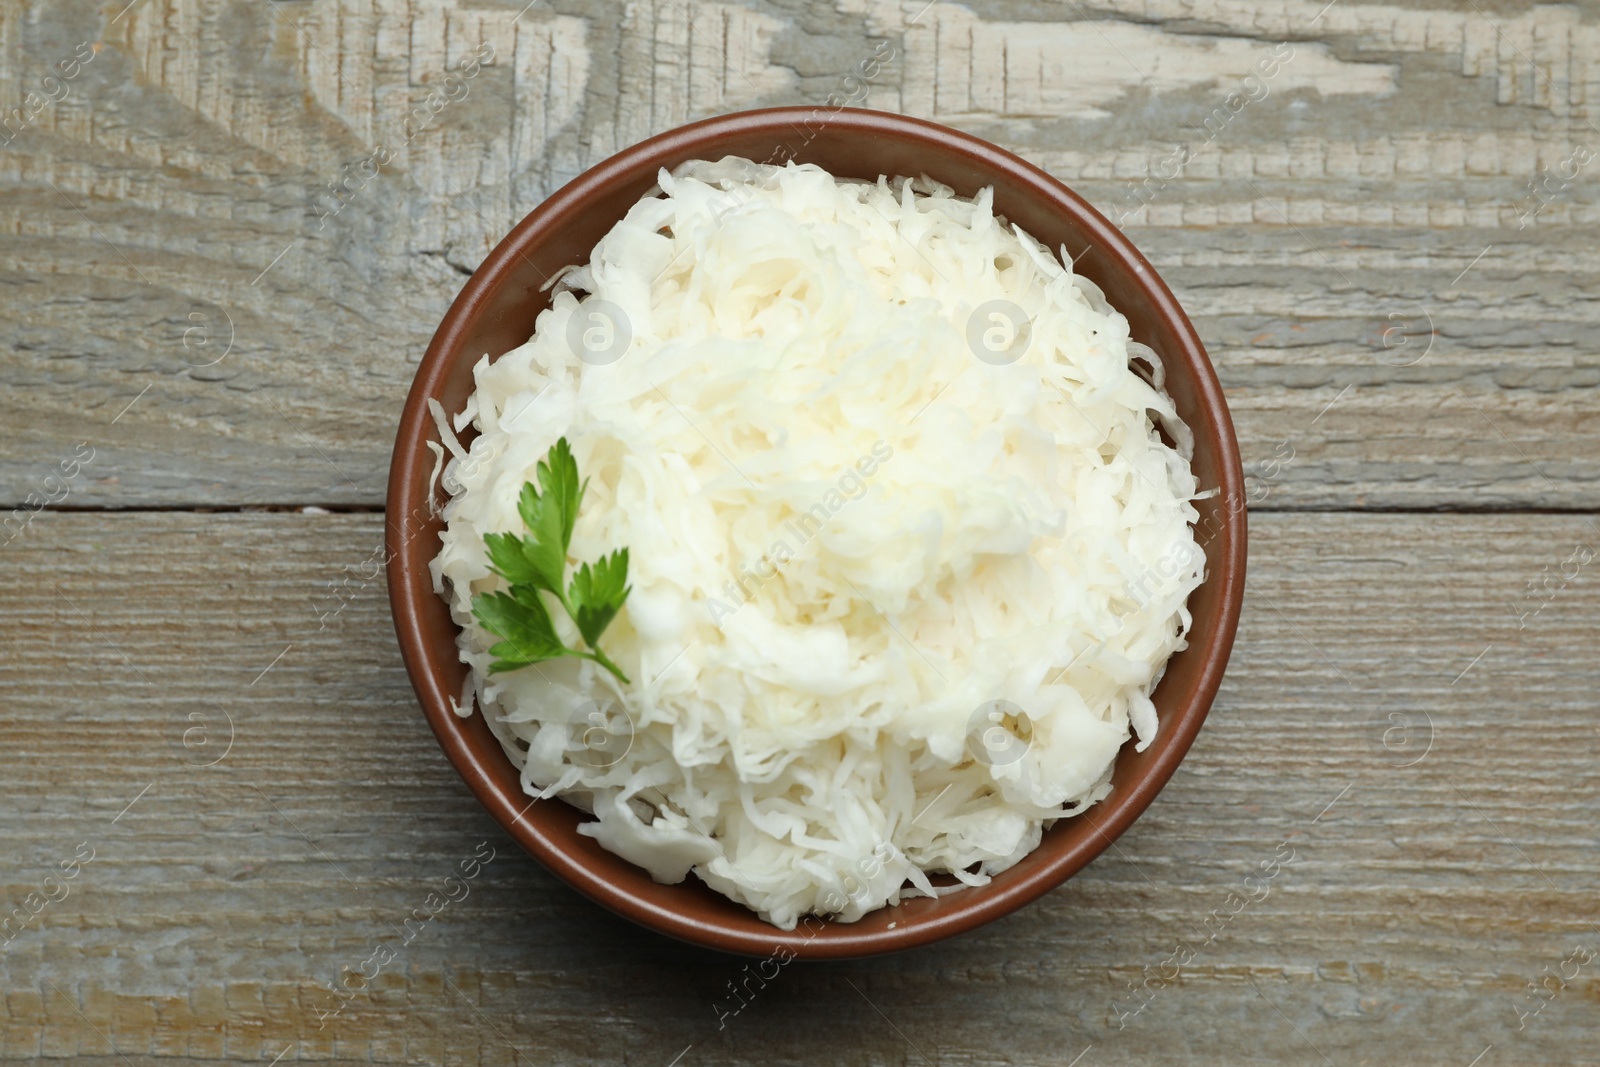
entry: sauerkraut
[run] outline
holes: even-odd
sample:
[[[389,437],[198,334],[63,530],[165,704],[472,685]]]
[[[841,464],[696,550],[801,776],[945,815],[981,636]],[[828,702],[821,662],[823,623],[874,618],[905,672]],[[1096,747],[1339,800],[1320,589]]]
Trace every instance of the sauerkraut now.
[[[850,182],[810,165],[759,165],[732,158],[681,164],[601,240],[588,262],[563,274],[526,345],[475,368],[475,395],[451,425],[439,409],[445,529],[432,574],[460,626],[459,653],[472,675],[458,713],[484,715],[534,798],[558,797],[594,815],[580,830],[666,884],[695,876],[785,930],[809,913],[849,922],[888,903],[982,884],[1035,849],[1045,828],[1108,795],[1112,762],[1126,740],[1147,747],[1160,727],[1149,695],[1191,623],[1185,600],[1202,579],[1190,437],[1162,388],[1163,368],[1091,282],[993,212],[989,189],[968,200],[928,178]],[[587,661],[565,658],[491,676],[490,636],[471,615],[471,597],[503,586],[486,558],[485,533],[521,532],[517,496],[555,440],[565,435],[589,484],[570,549],[574,561],[630,549],[632,594],[603,641],[629,685]],[[563,640],[579,643],[569,619],[555,612]],[[464,448],[453,434],[470,424],[478,432]]]

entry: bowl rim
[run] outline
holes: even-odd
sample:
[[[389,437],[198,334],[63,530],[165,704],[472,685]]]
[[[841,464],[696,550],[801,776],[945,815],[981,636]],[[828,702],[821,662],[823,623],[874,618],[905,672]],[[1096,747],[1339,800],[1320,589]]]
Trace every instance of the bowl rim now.
[[[1109,847],[1149,807],[1189,750],[1214,700],[1234,643],[1244,593],[1247,532],[1244,485],[1237,441],[1221,385],[1190,320],[1149,262],[1114,225],[1062,182],[1012,152],[965,132],[909,116],[856,108],[825,109],[804,106],[766,108],[714,116],[660,133],[620,151],[583,172],[540,203],[500,241],[452,302],[418,367],[399,422],[388,481],[385,526],[386,578],[401,656],[426,718],[448,760],[494,819],[523,847],[566,884],[615,913],[663,934],[709,948],[762,958],[784,947],[799,958],[857,958],[919,947],[975,928],[1025,906],[1068,879]],[[925,143],[936,153],[976,160],[1069,217],[1090,246],[1111,255],[1140,287],[1170,331],[1178,350],[1169,353],[1192,382],[1198,403],[1213,419],[1219,494],[1230,506],[1215,536],[1221,542],[1209,581],[1222,584],[1217,623],[1185,652],[1205,657],[1190,700],[1163,715],[1156,756],[1138,777],[1071,819],[1086,822],[1097,833],[1013,878],[1015,867],[978,891],[942,898],[936,913],[895,929],[852,931],[852,924],[827,923],[824,936],[769,926],[759,935],[685,914],[662,903],[677,886],[655,885],[654,899],[619,888],[562,848],[529,811],[535,804],[524,795],[510,796],[491,781],[489,761],[509,761],[496,744],[488,754],[473,751],[441,676],[441,664],[458,664],[455,646],[443,651],[428,640],[422,620],[424,602],[435,596],[422,539],[405,534],[395,518],[424,508],[430,494],[416,492],[434,463],[424,443],[433,427],[427,401],[438,394],[456,360],[478,358],[463,351],[469,330],[491,295],[506,283],[522,251],[612,183],[687,156],[684,151],[729,135],[794,130],[824,112],[827,126],[865,137],[886,136]]]

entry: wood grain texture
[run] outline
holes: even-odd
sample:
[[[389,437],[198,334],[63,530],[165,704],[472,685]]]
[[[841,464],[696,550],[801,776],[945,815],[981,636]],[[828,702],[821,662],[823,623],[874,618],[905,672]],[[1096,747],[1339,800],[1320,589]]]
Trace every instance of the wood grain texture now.
[[[1572,162],[1600,145],[1600,6],[1199,0],[744,0],[9,0],[0,6],[0,228],[0,504],[6,514],[71,466],[65,499],[0,538],[0,744],[0,1061],[520,1064],[1422,1064],[1599,1063],[1600,959],[1577,966],[1574,950],[1600,952],[1595,563],[1577,563],[1600,544],[1598,162]],[[652,132],[729,109],[828,100],[883,40],[895,47],[865,103],[967,128],[1044,166],[1122,223],[1194,317],[1223,379],[1255,482],[1250,588],[1233,665],[1199,743],[1155,806],[1087,871],[1023,912],[954,941],[883,961],[789,967],[719,1029],[744,963],[659,939],[603,912],[555,881],[497,830],[437,750],[398,662],[381,579],[370,579],[383,517],[321,509],[381,506],[393,426],[417,359],[464,278],[515,221],[582,169]],[[336,1018],[332,982],[405,934],[401,925],[483,842],[496,857]],[[331,196],[382,141],[395,160]],[[1245,878],[1293,853],[1235,915]],[[424,124],[406,118],[448,84],[455,96]],[[87,50],[62,86],[43,79]]]
[[[463,278],[512,224],[569,177],[624,145],[687,120],[735,108],[845,96],[877,39],[897,50],[869,88],[867,105],[935,118],[994,139],[1051,170],[1129,228],[1194,316],[1229,391],[1248,462],[1265,461],[1285,439],[1298,444],[1271,508],[1600,507],[1600,432],[1591,416],[1600,384],[1593,167],[1572,160],[1578,149],[1600,150],[1590,103],[1600,85],[1590,7],[1497,8],[1158,0],[1116,5],[851,1],[740,5],[682,0],[542,0],[532,5],[441,0],[143,0],[122,14],[78,1],[10,4],[0,16],[0,87],[20,105],[59,58],[89,41],[96,57],[0,154],[0,325],[4,330],[0,498],[19,502],[68,448],[89,439],[100,457],[72,501],[87,506],[380,503],[395,413],[432,330]],[[426,126],[406,132],[405,116],[479,48],[495,55]],[[336,215],[327,185],[357,173],[380,141],[397,154],[370,182],[354,178]],[[1260,73],[1284,41],[1293,56]]]
[[[743,962],[672,943],[612,917],[561,886],[503,836],[446,764],[417,710],[395,650],[381,582],[368,583],[319,631],[322,583],[357,571],[379,542],[380,515],[46,515],[5,551],[1,738],[12,758],[0,783],[8,850],[0,898],[16,908],[82,841],[96,851],[69,889],[0,950],[2,1056],[171,1057],[233,1062],[262,1059],[456,1063],[667,1063],[688,1045],[687,1063],[1064,1064],[1092,1043],[1089,1062],[1288,1063],[1434,1063],[1463,1067],[1492,1042],[1491,1062],[1589,1063],[1600,987],[1593,963],[1518,1031],[1526,986],[1582,945],[1600,951],[1600,849],[1591,812],[1600,800],[1600,745],[1593,728],[1597,586],[1587,568],[1519,631],[1526,580],[1596,536],[1586,518],[1560,515],[1440,516],[1400,525],[1392,515],[1257,515],[1251,588],[1233,665],[1200,740],[1159,801],[1104,858],[1034,906],[966,937],[896,958],[836,966],[790,965],[719,1031],[717,1010]],[[343,1013],[318,1029],[343,966],[359,967],[482,841],[497,851],[462,901],[449,905]],[[1236,916],[1229,897],[1275,856],[1285,862]],[[1169,957],[1185,939],[1196,953],[1175,979]],[[1149,977],[1155,993],[1140,1013],[1130,986]]]

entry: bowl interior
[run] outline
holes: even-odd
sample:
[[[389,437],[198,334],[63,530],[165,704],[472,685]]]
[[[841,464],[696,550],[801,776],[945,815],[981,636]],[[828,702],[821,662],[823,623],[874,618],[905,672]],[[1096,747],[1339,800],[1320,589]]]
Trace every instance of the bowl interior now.
[[[1176,768],[1209,709],[1231,649],[1244,583],[1245,527],[1243,481],[1233,430],[1216,376],[1189,321],[1148,263],[1111,224],[1050,176],[995,146],[941,126],[880,112],[784,108],[722,116],[662,134],[600,164],[560,190],[513,230],[463,288],[424,356],[402,417],[391,470],[388,503],[388,580],[400,645],[421,704],[445,752],[494,817],[553,872],[604,906],[669,935],[723,950],[765,956],[782,946],[802,957],[842,958],[903,949],[958,933],[1013,910],[1058,884],[1098,854],[1142,812]],[[1053,249],[1065,246],[1080,273],[1094,281],[1130,323],[1133,337],[1160,353],[1168,370],[1167,389],[1196,438],[1194,468],[1202,488],[1221,492],[1197,504],[1209,576],[1189,600],[1194,620],[1188,647],[1173,657],[1153,698],[1161,720],[1159,736],[1143,754],[1125,745],[1115,765],[1112,794],[1082,815],[1056,823],[1032,855],[984,887],[884,908],[852,924],[808,922],[790,933],[778,930],[694,880],[666,887],[575,831],[584,814],[556,800],[529,804],[513,767],[478,714],[462,720],[449,707],[466,680],[447,606],[432,590],[427,564],[438,548],[439,522],[427,515],[433,457],[424,442],[439,439],[426,405],[431,396],[449,413],[460,412],[472,389],[471,366],[483,355],[498,356],[526,342],[548,300],[541,286],[561,267],[586,261],[595,244],[656,182],[657,170],[689,159],[729,156],[816,164],[839,176],[929,175],[967,197],[993,185],[995,209]]]

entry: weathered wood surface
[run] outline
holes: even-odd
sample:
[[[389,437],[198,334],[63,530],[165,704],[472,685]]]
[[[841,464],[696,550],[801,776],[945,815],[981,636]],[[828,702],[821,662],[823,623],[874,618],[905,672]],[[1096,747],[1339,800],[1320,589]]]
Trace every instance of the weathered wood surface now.
[[[1600,88],[1593,8],[1544,5],[1518,14],[1469,3],[1447,10],[1316,0],[1269,7],[1214,0],[1113,5],[851,1],[743,5],[682,0],[458,3],[441,0],[141,0],[123,13],[88,2],[11,2],[0,8],[0,80],[12,108],[83,41],[99,51],[0,153],[0,320],[6,328],[0,497],[20,501],[68,446],[89,438],[100,457],[72,501],[93,506],[379,503],[398,404],[441,311],[493,242],[554,187],[619,147],[683,121],[739,107],[849,96],[876,37],[897,50],[867,92],[868,105],[933,117],[988,136],[1042,164],[1127,225],[1194,315],[1233,399],[1247,460],[1265,459],[1286,436],[1304,441],[1272,507],[1600,507],[1600,433],[1592,417],[1600,371],[1594,167],[1572,153],[1600,149],[1589,102]],[[495,55],[370,183],[357,180],[336,216],[326,186],[354,172],[473,50]]]
[[[5,513],[35,493],[89,514],[42,513],[0,550],[0,905],[0,914],[61,893],[0,947],[0,1059],[156,1062],[680,1063],[1037,1064],[1596,1064],[1600,961],[1568,962],[1600,945],[1595,567],[1575,547],[1600,548],[1596,161],[1573,162],[1600,145],[1600,7],[1193,0],[1135,2],[692,0],[0,0],[0,111],[29,114],[0,152],[0,493]],[[427,732],[398,661],[381,584],[359,576],[378,546],[380,515],[300,513],[300,507],[379,507],[398,405],[433,327],[466,275],[513,222],[582,168],[655,131],[727,109],[827,99],[883,39],[896,48],[865,102],[969,128],[1036,160],[1125,224],[1195,318],[1228,389],[1246,460],[1268,489],[1252,527],[1251,588],[1234,662],[1211,720],[1168,791],[1111,852],[1036,906],[966,937],[889,960],[790,968],[720,1032],[715,1008],[742,964],[645,934],[576,897],[510,844],[469,796]],[[364,994],[319,1030],[341,968],[400,938],[395,926],[485,840],[497,857]],[[496,57],[335,216],[326,190],[485,44]],[[1201,947],[1245,877],[1287,848],[1296,858]],[[48,70],[88,49],[60,100],[37,107]],[[82,843],[94,860],[46,884]],[[1195,948],[1176,979],[1167,961],[1181,943]]]
[[[0,954],[4,1056],[175,1056],[232,1061],[318,1059],[477,1063],[619,1063],[680,1063],[1017,1064],[1124,1062],[1466,1064],[1492,1043],[1484,1063],[1593,1063],[1599,957],[1518,1030],[1526,989],[1581,945],[1600,951],[1595,805],[1600,804],[1600,743],[1593,728],[1599,588],[1587,570],[1518,631],[1524,580],[1594,535],[1585,518],[1559,515],[1429,516],[1268,514],[1256,517],[1252,587],[1232,668],[1197,746],[1157,803],[1104,858],[1034,906],[968,936],[894,959],[788,968],[720,1033],[715,1009],[742,963],[673,943],[615,919],[562,886],[513,845],[465,791],[417,712],[393,642],[381,582],[371,583],[322,631],[312,607],[325,581],[368,557],[382,530],[378,515],[46,515],[4,552],[7,579],[0,591],[7,853],[0,898],[15,906],[84,841],[96,856]],[[448,907],[344,1013],[318,1030],[341,966],[358,966],[482,840],[497,851],[465,899]],[[1287,858],[1261,898],[1207,933],[1203,923],[1273,857]],[[1198,949],[1178,981],[1159,989],[1162,965],[1185,938]],[[1117,1023],[1146,972],[1158,987],[1146,1009]]]

